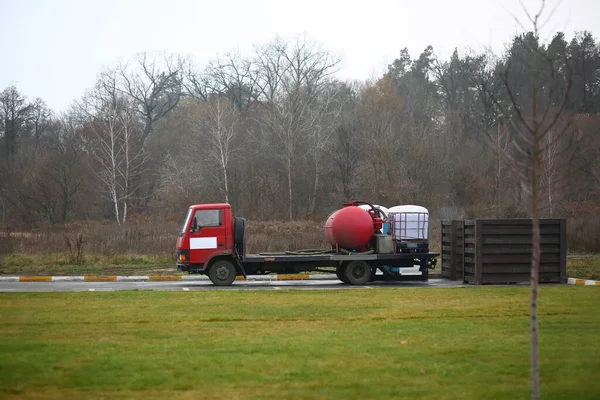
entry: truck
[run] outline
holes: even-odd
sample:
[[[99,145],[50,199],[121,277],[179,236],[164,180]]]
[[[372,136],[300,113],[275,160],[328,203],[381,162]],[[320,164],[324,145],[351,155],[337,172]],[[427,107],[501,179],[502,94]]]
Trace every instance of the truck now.
[[[206,274],[213,284],[219,286],[230,286],[238,276],[258,275],[276,273],[292,273],[322,271],[333,271],[341,282],[352,285],[362,285],[375,280],[428,280],[428,271],[436,265],[438,253],[430,252],[428,244],[428,214],[425,208],[417,206],[400,206],[389,208],[397,212],[387,214],[382,208],[363,201],[351,201],[329,215],[324,226],[324,234],[331,247],[323,249],[313,249],[279,252],[260,252],[256,254],[246,254],[246,218],[233,216],[231,205],[227,203],[197,204],[190,206],[177,239],[177,269],[192,274]]]

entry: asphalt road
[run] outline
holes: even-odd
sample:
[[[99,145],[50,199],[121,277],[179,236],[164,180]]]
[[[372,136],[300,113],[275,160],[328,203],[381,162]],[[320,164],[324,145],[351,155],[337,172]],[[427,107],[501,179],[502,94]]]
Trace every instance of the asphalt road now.
[[[0,282],[0,292],[67,292],[133,290],[158,290],[181,291],[214,290],[274,290],[289,289],[312,290],[356,289],[395,288],[438,287],[458,287],[465,286],[461,283],[440,279],[432,279],[427,282],[372,282],[367,285],[361,286],[346,285],[336,280],[308,280],[286,281],[235,281],[232,286],[222,287],[215,286],[209,281],[186,281],[148,282]]]

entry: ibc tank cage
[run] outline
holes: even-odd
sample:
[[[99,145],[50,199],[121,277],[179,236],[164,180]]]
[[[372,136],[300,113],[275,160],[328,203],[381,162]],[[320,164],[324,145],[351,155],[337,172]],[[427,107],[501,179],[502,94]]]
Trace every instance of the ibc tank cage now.
[[[429,217],[428,210],[422,206],[412,205],[400,205],[388,209],[388,217],[390,232],[396,244],[396,252],[429,252]]]

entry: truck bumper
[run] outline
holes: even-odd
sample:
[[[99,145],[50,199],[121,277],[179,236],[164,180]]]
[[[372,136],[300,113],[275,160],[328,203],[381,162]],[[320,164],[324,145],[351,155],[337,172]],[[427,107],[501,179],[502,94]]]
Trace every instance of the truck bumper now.
[[[190,265],[188,264],[179,264],[178,262],[177,266],[177,270],[180,271],[184,272],[188,272],[190,268]]]
[[[178,249],[177,252],[177,270],[180,271],[189,271],[190,269],[190,254],[189,250],[182,250]]]
[[[177,269],[178,271],[187,272],[191,274],[204,274],[205,272],[203,269],[203,264],[189,264],[177,263]]]

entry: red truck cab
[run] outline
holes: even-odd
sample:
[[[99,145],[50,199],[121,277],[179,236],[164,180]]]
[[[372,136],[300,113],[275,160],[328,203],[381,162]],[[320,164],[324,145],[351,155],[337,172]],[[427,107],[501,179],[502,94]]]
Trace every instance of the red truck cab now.
[[[227,259],[231,260],[234,255],[233,224],[231,206],[226,203],[192,205],[189,209],[177,241],[177,266],[179,270],[202,273],[218,259]]]

